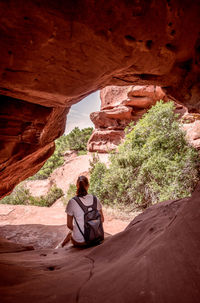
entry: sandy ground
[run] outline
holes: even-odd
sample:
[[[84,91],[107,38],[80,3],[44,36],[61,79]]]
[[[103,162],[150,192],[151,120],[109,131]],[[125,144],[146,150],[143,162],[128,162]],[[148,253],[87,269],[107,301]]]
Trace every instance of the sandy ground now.
[[[66,217],[65,208],[61,202],[49,208],[45,207],[30,206],[14,205],[8,205],[0,204],[0,226],[7,225],[37,224],[48,225],[66,225]],[[134,216],[130,220],[126,220],[118,219],[115,214],[110,211],[104,210],[104,214],[105,218],[104,227],[105,232],[113,235],[124,230]],[[136,215],[139,213],[135,213],[135,217]]]
[[[21,205],[8,205],[0,204],[0,236],[16,243],[16,244],[31,245],[36,249],[55,248],[63,239],[69,230],[66,225],[66,219],[65,206],[61,197],[50,207],[27,206]],[[52,185],[56,184],[58,187],[62,188],[63,192],[66,194],[70,183],[75,184],[78,176],[82,174],[88,176],[89,167],[92,160],[92,154],[88,153],[87,155],[77,156],[76,153],[68,153],[65,157],[65,161],[64,165],[56,169],[49,178],[45,180],[27,181],[24,183],[30,191],[33,196],[38,196],[47,194]],[[110,207],[103,207],[104,217],[105,217],[104,230],[106,235],[113,235],[122,232],[138,213],[138,212],[124,216],[123,213]],[[108,154],[100,154],[99,157],[102,162],[108,163]]]

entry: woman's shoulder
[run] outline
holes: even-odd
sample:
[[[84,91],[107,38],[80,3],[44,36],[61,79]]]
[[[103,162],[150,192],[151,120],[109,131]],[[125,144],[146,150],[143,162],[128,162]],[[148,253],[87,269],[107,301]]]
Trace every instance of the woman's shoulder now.
[[[67,206],[71,206],[71,207],[77,204],[76,200],[75,199],[76,196],[73,197],[69,200],[67,204],[69,205]]]
[[[100,201],[97,196],[96,196],[92,194],[88,194],[88,195],[84,197],[87,197],[87,200],[93,201],[94,197],[96,197],[98,205],[99,203],[100,205]]]
[[[91,203],[93,201],[94,195],[90,194],[88,194],[86,195],[78,198],[80,198],[80,200],[84,203]],[[68,204],[72,204],[76,203],[75,197],[73,197],[69,200]],[[97,201],[99,204],[99,200],[97,196],[96,199],[97,197]]]

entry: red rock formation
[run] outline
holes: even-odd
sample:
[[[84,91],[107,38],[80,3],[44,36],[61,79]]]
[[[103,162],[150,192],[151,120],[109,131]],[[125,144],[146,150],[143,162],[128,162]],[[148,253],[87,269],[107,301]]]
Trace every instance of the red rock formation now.
[[[54,139],[61,134],[64,128],[66,107],[80,100],[91,92],[109,85],[159,85],[166,88],[167,93],[184,103],[190,110],[194,109],[198,112],[200,108],[200,48],[199,21],[200,9],[198,0],[169,1],[132,1],[122,0],[94,1],[90,0],[68,1],[0,0],[0,19],[1,52],[0,61],[0,94],[17,99],[16,107],[13,115],[4,116],[2,129],[12,126],[6,139],[1,137],[0,159],[7,164],[1,170],[1,194],[9,192],[13,186],[36,171],[52,152]],[[0,286],[1,302],[61,302],[111,302],[143,302],[198,303],[200,295],[199,256],[199,224],[200,220],[199,209],[199,191],[192,198],[158,205],[153,207],[143,215],[135,219],[126,231],[111,238],[103,245],[87,252],[79,251],[68,256],[65,250],[58,253],[58,257],[50,253],[46,261],[39,256],[37,251],[33,252],[1,254],[1,273]],[[17,106],[20,99],[47,107],[64,107],[47,111],[37,106],[46,123],[26,132],[24,125],[15,127],[15,118],[19,113]],[[25,111],[31,105],[26,101],[21,110]],[[35,116],[31,114],[29,122],[33,125],[36,120]],[[20,140],[21,144],[16,144],[16,138],[20,134]],[[39,141],[36,134],[41,134]],[[16,135],[16,128],[20,130]]]
[[[100,93],[101,103],[101,110],[103,110],[111,108],[116,107],[122,104],[127,105],[133,106],[139,108],[147,108],[152,105],[156,103],[157,100],[164,99],[166,98],[166,95],[162,89],[158,86],[151,85],[143,86],[133,86],[129,85],[129,86],[118,87],[114,86],[109,86],[102,89]]]
[[[95,126],[95,130],[89,140],[88,145],[88,151],[107,152],[117,148],[117,146],[124,137],[124,130],[127,125],[132,121],[138,121],[149,108],[153,105],[159,100],[163,100],[168,101],[168,98],[161,88],[156,86],[151,85],[149,86],[127,86],[123,87],[115,86],[109,86],[101,90],[100,94],[101,102],[101,110],[98,112],[91,113],[90,117]],[[187,111],[183,106],[179,105],[179,113]]]
[[[77,102],[90,93],[108,85],[159,85],[165,88],[169,94],[184,103],[190,109],[200,110],[199,96],[200,92],[199,80],[200,70],[199,62],[200,58],[199,17],[200,13],[199,0],[189,1],[131,1],[109,0],[105,2],[88,0],[72,1],[43,1],[39,3],[33,0],[11,1],[0,0],[0,14],[1,22],[0,27],[1,45],[0,68],[0,95],[39,104],[45,107],[64,107],[53,111],[49,118],[42,146],[48,150],[47,145],[63,132],[65,120],[63,116],[65,108]],[[18,178],[8,182],[7,175],[12,179],[15,168],[7,162],[6,170],[2,171],[1,178],[1,193],[10,191],[15,184],[36,171],[36,166],[32,169],[25,165],[27,154],[31,155],[33,151],[25,144],[21,144],[21,165],[17,167]],[[12,164],[19,155],[17,150],[12,148],[11,143],[7,144],[8,140],[4,138],[1,142],[0,158],[5,158],[4,154],[12,154]],[[38,155],[38,160],[41,164],[40,144],[33,150]],[[13,140],[15,146],[16,135],[13,126],[9,140]],[[23,105],[25,111],[31,104],[27,103]],[[52,151],[43,156],[43,161],[50,155]],[[34,122],[34,116],[29,122]],[[28,135],[24,133],[24,139]]]
[[[8,97],[1,97],[0,108],[0,115],[1,119],[0,126],[1,153],[0,162],[0,196],[10,192],[14,187],[17,184],[26,178],[35,173],[40,169],[46,160],[54,152],[54,144],[53,140],[61,135],[64,130],[64,126],[66,118],[67,110],[66,108],[51,108],[18,100]]]
[[[119,144],[121,140],[124,136],[124,131],[120,130],[112,130],[114,129],[109,130],[105,130],[97,129],[99,130],[94,130],[88,142],[88,150],[91,151],[97,151],[101,153],[106,153],[112,150],[116,149],[116,148]]]
[[[1,257],[0,267],[1,275],[0,283],[1,303],[14,303],[27,302],[27,297],[29,303],[75,302],[88,303],[108,303],[112,302],[119,303],[123,302],[130,303],[135,302],[142,303],[150,302],[159,303],[163,302],[170,303],[189,303],[199,303],[200,291],[200,261],[199,257],[200,245],[200,210],[199,205],[200,187],[198,187],[192,197],[173,201],[166,201],[153,206],[134,219],[124,231],[106,239],[102,245],[85,250],[70,248],[54,250],[50,249],[20,252],[25,247],[17,247],[14,243],[7,251],[5,241],[0,247]],[[49,230],[44,228],[42,235]],[[10,253],[2,253],[8,251]]]
[[[188,6],[188,0],[178,1],[141,1],[109,0],[105,3],[81,0],[77,3],[69,1],[59,1],[56,5],[54,0],[45,1],[39,4],[33,0],[26,0],[18,2],[12,1],[8,3],[0,0],[0,16],[2,21],[0,26],[1,38],[1,54],[0,63],[1,94],[49,106],[64,106],[69,102],[76,102],[91,92],[106,85],[144,85],[150,83],[167,87],[168,93],[173,92],[173,96],[180,100],[184,99],[187,104],[193,106],[199,102],[195,98],[199,98],[199,83],[198,79],[199,71],[199,0],[193,0]]]

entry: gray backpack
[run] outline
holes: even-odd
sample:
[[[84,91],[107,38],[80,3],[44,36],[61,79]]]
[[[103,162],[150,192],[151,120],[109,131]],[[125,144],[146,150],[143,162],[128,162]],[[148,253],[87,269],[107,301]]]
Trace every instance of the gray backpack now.
[[[97,199],[94,195],[93,198],[93,204],[88,206],[84,205],[80,199],[78,199],[80,198],[76,196],[72,198],[78,203],[78,204],[84,212],[84,231],[82,231],[75,217],[74,218],[79,229],[79,230],[83,236],[87,245],[90,246],[97,245],[101,243],[104,239],[104,232],[100,213],[97,209]]]

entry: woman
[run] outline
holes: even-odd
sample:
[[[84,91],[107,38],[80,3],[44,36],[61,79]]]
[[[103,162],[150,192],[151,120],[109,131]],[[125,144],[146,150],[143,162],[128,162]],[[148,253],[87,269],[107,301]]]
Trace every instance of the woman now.
[[[82,233],[84,233],[84,212],[77,202],[72,198],[71,201],[70,199],[66,208],[67,218],[67,227],[73,232],[69,232],[69,233],[65,239],[62,244],[62,247],[68,242],[71,240],[74,246],[82,246],[86,245],[85,240]],[[89,183],[87,177],[83,176],[78,177],[78,178],[76,186],[77,188],[76,194],[77,196],[85,206],[89,206],[93,204],[93,196],[89,194],[88,193]],[[101,217],[101,221],[104,222],[104,218],[102,210],[102,206],[98,198],[97,199],[97,209],[100,213]]]

